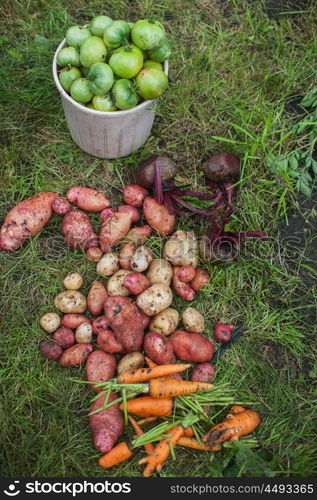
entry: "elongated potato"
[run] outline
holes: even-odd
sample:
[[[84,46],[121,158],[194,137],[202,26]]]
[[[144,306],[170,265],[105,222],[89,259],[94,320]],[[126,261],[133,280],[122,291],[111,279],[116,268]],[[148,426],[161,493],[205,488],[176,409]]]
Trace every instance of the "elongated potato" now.
[[[184,361],[202,363],[209,361],[212,357],[213,353],[213,345],[211,341],[202,335],[197,333],[189,333],[184,331],[176,330],[171,337],[172,342],[174,351],[178,358]]]
[[[168,286],[161,283],[155,283],[141,294],[137,298],[137,306],[148,316],[154,316],[165,309],[166,309],[171,305],[173,298],[172,291]]]
[[[198,257],[199,253],[198,244],[196,237],[194,233],[190,231],[186,232],[187,231],[178,230],[169,238],[164,247],[163,254],[164,258],[169,261],[172,265],[179,266],[185,266],[189,265],[196,268],[198,264]]]
[[[152,332],[156,332],[161,334],[165,336],[169,335],[176,330],[179,322],[179,315],[178,311],[172,308],[168,308],[155,315],[150,324],[149,328]]]
[[[100,350],[93,351],[88,357],[86,364],[86,375],[87,379],[91,384],[92,389],[97,393],[101,392],[103,389],[93,384],[105,382],[109,380],[114,376],[116,369],[117,364],[115,357]]]
[[[187,307],[189,308],[186,308],[182,315],[182,321],[186,331],[187,331],[191,333],[203,333],[205,328],[205,322],[204,317],[200,312],[195,309],[191,307]]]
[[[116,212],[114,215],[108,218],[102,223],[99,235],[100,244],[104,252],[108,252],[122,240],[123,240],[129,231],[131,226],[132,220],[132,216],[130,213],[122,212]]]
[[[145,198],[148,194],[148,191],[142,187],[138,185],[129,185],[124,188],[123,193],[123,197],[126,204],[135,207],[141,207]]]
[[[119,259],[117,254],[113,252],[109,252],[109,253],[104,254],[97,264],[96,269],[97,274],[98,274],[105,277],[113,275],[115,272],[119,270]]]
[[[124,429],[124,423],[123,414],[119,408],[119,404],[115,404],[104,410],[96,413],[96,410],[101,409],[105,402],[106,394],[96,399],[91,408],[90,407],[89,423],[93,437],[94,445],[97,450],[102,453],[106,453],[111,450],[122,433]],[[119,396],[115,393],[111,393],[108,402],[114,401]]]
[[[83,313],[86,309],[86,300],[85,296],[78,291],[74,290],[68,290],[60,293],[55,297],[54,302],[55,307],[59,310],[64,313]]]
[[[170,215],[165,205],[160,205],[155,199],[148,196],[145,199],[143,205],[143,210],[144,216],[148,224],[153,228],[160,234],[164,236],[169,234],[173,232],[175,224],[175,215]]]
[[[62,321],[62,325],[68,328],[72,329],[76,329],[80,324],[85,323],[89,323],[90,321],[85,315],[81,314],[72,313],[68,313],[63,316]]]
[[[143,366],[144,362],[144,357],[142,353],[140,352],[131,352],[123,357],[119,362],[117,368],[117,372],[118,374],[122,373],[126,371],[133,370]]]
[[[129,295],[129,291],[123,284],[125,277],[129,275],[132,272],[125,270],[121,269],[115,273],[108,281],[107,285],[107,289],[109,296],[115,296],[119,295],[124,297]]]
[[[80,186],[76,186],[69,189],[67,192],[66,196],[69,202],[86,211],[99,212],[110,206],[110,202],[103,193],[94,189]]]
[[[85,362],[89,355],[93,350],[93,346],[90,344],[77,344],[65,350],[64,350],[62,355],[59,359],[59,363],[64,367],[79,365]]]
[[[101,282],[97,281],[93,281],[93,282],[87,296],[87,304],[88,308],[92,315],[98,316],[102,313],[104,308],[104,304],[108,297],[107,291],[105,287]]]
[[[167,260],[163,259],[154,259],[150,264],[148,271],[146,276],[152,284],[157,283],[162,283],[168,286],[170,285],[173,273],[172,266]]]
[[[28,239],[40,232],[49,220],[52,214],[52,204],[58,196],[57,193],[51,192],[44,192],[36,194],[34,197],[23,200],[8,212],[0,231],[0,246],[3,250],[12,251],[17,249]]]
[[[191,301],[195,299],[195,291],[191,288],[190,284],[179,280],[178,275],[178,273],[180,268],[174,265],[173,270],[173,275],[172,282],[173,288],[176,294],[183,299],[187,301]]]

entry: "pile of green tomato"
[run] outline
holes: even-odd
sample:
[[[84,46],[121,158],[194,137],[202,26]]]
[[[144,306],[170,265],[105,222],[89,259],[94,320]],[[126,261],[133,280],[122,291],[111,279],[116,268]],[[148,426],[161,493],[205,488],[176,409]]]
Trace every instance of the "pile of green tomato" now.
[[[135,107],[141,99],[155,99],[161,96],[168,86],[168,80],[162,64],[170,56],[170,48],[163,25],[158,21],[149,19],[139,20],[134,23],[118,20],[113,21],[109,16],[100,15],[93,18],[87,27],[77,26],[70,27],[66,33],[67,46],[60,50],[57,56],[60,83],[73,99],[81,104],[99,111],[110,111],[123,110]]]

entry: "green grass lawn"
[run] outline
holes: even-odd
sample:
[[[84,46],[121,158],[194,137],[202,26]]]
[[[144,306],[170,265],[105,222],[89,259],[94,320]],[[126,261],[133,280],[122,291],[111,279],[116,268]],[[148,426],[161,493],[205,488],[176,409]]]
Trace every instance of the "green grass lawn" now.
[[[229,382],[237,400],[250,402],[261,414],[262,424],[256,432],[257,447],[253,448],[248,441],[213,454],[176,449],[177,460],[168,460],[161,476],[310,476],[316,473],[316,329],[316,270],[309,271],[313,278],[307,285],[302,269],[303,255],[291,259],[279,239],[279,225],[287,221],[292,211],[300,209],[310,221],[317,215],[312,205],[299,207],[298,195],[290,175],[273,175],[267,168],[267,158],[307,148],[307,137],[291,131],[305,111],[297,104],[316,83],[316,9],[270,19],[260,2],[191,0],[135,1],[50,0],[26,2],[5,0],[0,7],[5,26],[0,35],[1,65],[0,74],[1,180],[1,221],[13,205],[38,191],[54,189],[63,195],[68,187],[78,184],[99,188],[109,195],[114,205],[120,204],[122,186],[133,179],[133,171],[140,160],[154,153],[168,153],[181,167],[180,178],[198,189],[202,187],[202,165],[208,153],[225,149],[242,156],[243,166],[232,230],[263,230],[270,236],[270,240],[248,242],[237,262],[224,268],[205,264],[213,278],[208,289],[192,304],[205,315],[210,336],[215,320],[247,325],[246,334],[216,364],[216,382]],[[62,289],[61,282],[66,273],[77,270],[85,277],[85,292],[96,275],[94,264],[88,262],[81,253],[67,250],[60,233],[61,219],[55,214],[41,233],[14,253],[1,252],[1,380],[1,476],[105,476],[97,464],[98,454],[92,445],[88,424],[88,414],[92,393],[87,386],[70,382],[70,378],[80,378],[85,370],[81,368],[64,369],[39,355],[38,345],[43,336],[38,320],[40,315],[51,309],[54,296]],[[170,68],[170,87],[158,104],[153,132],[143,149],[126,158],[112,161],[92,158],[77,148],[70,138],[50,68],[54,52],[69,25],[84,23],[102,10],[113,18],[135,20],[153,14],[164,23],[173,46]],[[137,476],[142,473],[137,461],[144,455],[139,450],[130,461],[108,472],[108,476]],[[206,222],[197,217],[180,219],[179,227],[203,232]],[[182,311],[186,304],[178,298],[174,304]],[[158,238],[152,238],[153,247],[158,248]]]

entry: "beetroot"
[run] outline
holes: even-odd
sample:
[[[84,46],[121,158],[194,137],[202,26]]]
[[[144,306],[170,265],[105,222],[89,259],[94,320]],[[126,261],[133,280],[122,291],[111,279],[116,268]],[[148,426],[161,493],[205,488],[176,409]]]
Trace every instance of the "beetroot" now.
[[[240,171],[240,159],[233,154],[223,152],[210,156],[208,159],[205,166],[205,174],[208,179],[212,181],[217,183],[230,182],[234,182],[238,179]]]

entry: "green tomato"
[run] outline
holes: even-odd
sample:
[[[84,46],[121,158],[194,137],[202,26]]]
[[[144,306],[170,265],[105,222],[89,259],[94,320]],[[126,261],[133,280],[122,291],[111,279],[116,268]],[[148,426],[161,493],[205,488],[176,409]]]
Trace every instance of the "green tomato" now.
[[[80,50],[80,59],[81,65],[90,68],[91,65],[97,62],[105,62],[107,54],[107,49],[104,43],[99,37],[95,36],[91,36],[85,40],[82,44]]]
[[[89,27],[93,35],[103,38],[103,35],[105,30],[113,21],[110,17],[103,15],[98,15],[100,16],[95,16],[91,21],[89,25]]]
[[[138,96],[135,89],[133,82],[127,79],[118,79],[114,84],[112,90],[112,95],[115,106],[120,109],[127,109],[132,108],[137,105],[138,101]]]
[[[91,68],[87,68],[83,66],[81,66],[80,69],[81,72],[84,77],[87,77],[89,72],[89,69]]]
[[[99,62],[93,64],[90,68],[88,75],[89,85],[91,92],[98,96],[102,96],[109,91],[112,86],[114,81],[114,77],[113,72],[111,68],[108,64]]]
[[[134,25],[131,32],[131,37],[133,42],[136,46],[142,50],[150,50],[161,45],[166,37],[164,28],[162,24],[158,21],[151,21],[147,19],[137,21]]]
[[[105,45],[109,48],[114,49],[118,48],[125,43],[127,43],[130,32],[130,28],[129,23],[121,20],[116,20],[110,25],[105,29],[103,38]]]
[[[69,69],[68,68],[64,68],[59,74],[59,79],[62,86],[68,93],[69,91],[71,86],[74,81],[82,77],[80,70],[75,67],[73,67]]]
[[[153,68],[161,70],[163,70],[161,63],[148,59],[145,61],[144,62],[143,67],[146,68]]]
[[[171,48],[169,43],[166,39],[160,46],[155,48],[148,51],[148,55],[151,60],[158,62],[162,62],[168,59],[171,53]]]
[[[168,85],[168,80],[164,71],[153,68],[145,68],[137,75],[136,79],[136,83],[138,91],[141,96],[146,99],[153,99],[157,98],[163,94]]]
[[[75,67],[79,67],[80,65],[80,58],[79,54],[75,48],[73,47],[66,47],[62,49],[58,52],[57,59],[57,64],[62,67],[68,66],[70,67],[74,66]]]
[[[133,45],[126,45],[126,46],[118,48],[112,55],[109,61],[109,65],[110,65],[114,73],[119,77],[129,79],[135,77],[143,67],[143,55],[142,51]]]
[[[80,78],[76,80],[75,80],[71,86],[70,89],[70,93],[72,98],[76,101],[83,104],[87,103],[93,98],[93,94],[90,89],[89,87],[89,83],[88,79],[84,78]]]
[[[66,35],[66,40],[68,45],[74,47],[78,49],[82,44],[84,40],[91,36],[91,33],[88,28],[79,26],[72,26],[67,30]]]
[[[92,101],[93,107],[95,110],[102,111],[116,111],[117,109],[114,105],[112,100],[109,94],[107,94],[103,96],[94,96]]]

